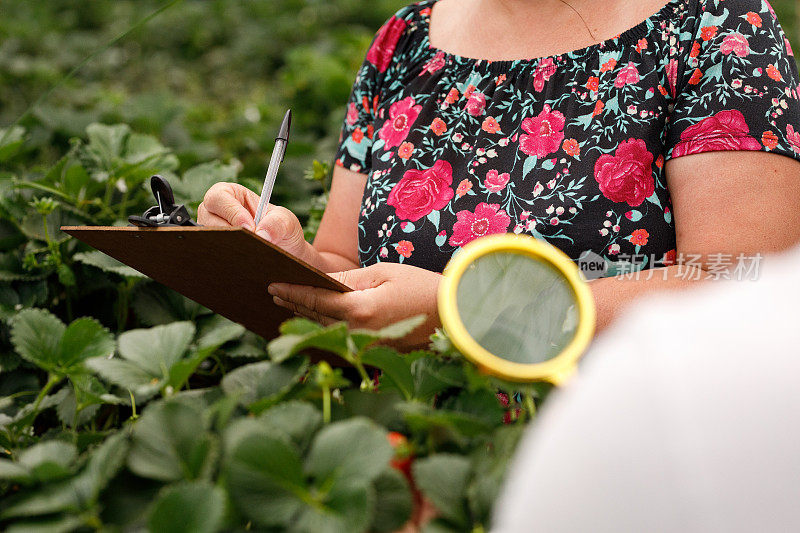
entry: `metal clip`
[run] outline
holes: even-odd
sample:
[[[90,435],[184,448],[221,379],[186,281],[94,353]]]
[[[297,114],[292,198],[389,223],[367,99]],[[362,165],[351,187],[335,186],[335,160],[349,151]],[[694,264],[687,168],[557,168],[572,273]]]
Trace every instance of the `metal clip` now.
[[[199,226],[191,218],[188,211],[184,205],[175,205],[174,197],[172,189],[167,180],[158,175],[151,176],[151,188],[156,199],[157,205],[150,208],[144,212],[142,216],[129,216],[128,220],[131,225],[142,227]]]

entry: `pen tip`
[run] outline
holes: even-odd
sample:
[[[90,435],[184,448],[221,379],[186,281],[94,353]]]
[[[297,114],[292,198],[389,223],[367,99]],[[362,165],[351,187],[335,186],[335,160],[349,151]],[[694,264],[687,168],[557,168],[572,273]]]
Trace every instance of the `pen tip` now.
[[[282,139],[288,141],[289,134],[291,125],[291,120],[292,114],[290,108],[286,113],[283,120],[277,139]]]

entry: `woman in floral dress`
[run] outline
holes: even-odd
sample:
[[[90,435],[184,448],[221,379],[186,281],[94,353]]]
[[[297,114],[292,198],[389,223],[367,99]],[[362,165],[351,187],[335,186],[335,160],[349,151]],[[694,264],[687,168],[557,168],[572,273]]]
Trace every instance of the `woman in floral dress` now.
[[[285,209],[272,205],[256,230],[266,238],[356,289],[346,294],[278,283],[269,288],[277,303],[323,323],[345,320],[355,327],[378,327],[421,312],[430,315],[427,323],[404,341],[409,347],[424,343],[437,324],[436,294],[441,272],[454,253],[472,240],[494,233],[525,234],[550,242],[577,262],[589,259],[601,263],[604,277],[591,282],[601,329],[632,299],[651,291],[691,286],[695,281],[740,277],[745,268],[752,277],[761,255],[786,249],[800,240],[800,91],[793,53],[767,0],[524,0],[426,0],[399,10],[378,32],[355,81],[345,117],[329,204],[313,246],[305,241],[297,218]],[[257,196],[239,185],[219,183],[208,192],[199,212],[200,223],[252,227]]]

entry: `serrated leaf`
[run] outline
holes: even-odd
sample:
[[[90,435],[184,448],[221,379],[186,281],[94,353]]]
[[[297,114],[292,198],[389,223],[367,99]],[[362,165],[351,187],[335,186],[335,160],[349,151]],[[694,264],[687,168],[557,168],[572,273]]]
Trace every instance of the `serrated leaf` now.
[[[85,519],[79,516],[71,515],[67,515],[48,519],[34,520],[20,522],[16,522],[8,527],[4,533],[68,533],[76,530],[85,524]]]
[[[154,532],[187,533],[212,533],[218,531],[222,525],[225,508],[225,495],[221,489],[205,482],[194,482],[170,486],[163,490],[154,504],[149,516],[148,525],[149,529]]]
[[[258,401],[260,409],[254,409],[259,412],[278,399],[295,385],[307,371],[308,364],[305,359],[296,358],[279,364],[268,361],[249,364],[238,368],[227,374],[221,382],[221,386],[226,395],[237,399],[243,405],[252,407]]]
[[[11,340],[18,354],[28,361],[46,370],[50,370],[55,368],[59,352],[59,343],[67,327],[56,317],[47,311],[39,309],[27,309],[20,312],[14,319],[11,334]]]
[[[147,276],[103,253],[98,251],[92,251],[75,254],[73,258],[77,261],[104,271],[131,278],[146,278]]]
[[[134,293],[132,306],[137,317],[145,324],[150,326],[163,325],[178,321],[194,320],[199,313],[203,312],[203,307],[176,292],[154,283],[144,283],[137,286]]]
[[[213,315],[207,320],[205,320],[198,333],[198,337],[196,343],[199,349],[210,348],[216,348],[228,342],[240,338],[246,331],[244,327],[219,315]]]
[[[172,324],[145,329],[131,330],[124,333],[118,337],[119,353],[124,359],[134,364],[151,375],[167,377],[170,368],[184,355],[193,339],[195,332],[195,326],[189,322],[178,322]]]
[[[20,126],[13,126],[10,128],[0,128],[0,162],[7,161],[17,153],[24,143],[25,129]]]
[[[296,401],[291,401],[279,404],[267,410],[259,417],[259,421],[278,429],[289,437],[299,450],[304,451],[308,446],[312,438],[322,423],[322,414],[313,406],[307,403]]]
[[[90,421],[99,409],[99,405],[83,405],[80,411],[76,414],[78,407],[78,402],[74,391],[74,387],[65,387],[66,394],[64,398],[56,407],[56,412],[59,420],[67,427],[76,428]]]
[[[267,357],[266,342],[259,336],[246,330],[239,341],[229,348],[225,350],[226,355],[233,358],[263,359]]]
[[[97,123],[91,123],[86,129],[89,142],[86,146],[87,150],[100,160],[107,167],[111,167],[114,161],[118,158],[122,156],[125,144],[130,133],[130,127],[125,124],[119,124],[111,126]]]
[[[359,531],[365,531],[368,526],[375,503],[374,491],[365,481],[346,482],[342,481],[333,485],[325,498],[322,506],[305,506],[297,521],[296,530],[318,533],[349,533]]]
[[[0,514],[2,519],[22,516],[36,516],[66,511],[75,512],[90,508],[96,503],[98,495],[110,479],[114,477],[123,463],[128,444],[126,437],[122,432],[110,437],[91,453],[89,461],[83,471],[74,478],[54,484],[46,485],[32,494],[22,493]]]
[[[305,349],[316,348],[336,354],[346,359],[348,352],[348,332],[346,323],[337,323],[328,327],[310,332],[304,335],[290,334],[281,336],[268,343],[268,351],[271,359],[275,362],[282,362]]]
[[[378,330],[367,330],[361,329],[353,330],[350,335],[354,342],[356,347],[356,351],[360,351],[370,344],[382,340],[401,339],[410,333],[426,321],[426,315],[419,315],[401,321]]]
[[[364,365],[372,366],[377,368],[382,371],[381,380],[387,380],[393,384],[403,395],[408,401],[412,398],[414,391],[414,381],[411,371],[411,362],[405,360],[397,351],[387,347],[379,346],[368,349],[363,355],[361,360]]]
[[[74,468],[77,457],[77,449],[73,444],[61,441],[47,441],[38,443],[20,453],[19,462],[20,466],[26,468],[30,474],[31,479],[37,481],[50,481],[60,479],[68,476],[74,472]]]
[[[371,482],[381,473],[393,455],[393,450],[388,440],[386,431],[368,419],[364,418],[355,418],[329,425],[319,432],[313,442],[306,464],[307,471],[319,480],[339,479],[354,482],[360,481]]]
[[[392,532],[401,530],[411,517],[413,508],[413,502],[411,492],[407,481],[403,475],[393,468],[387,467],[374,482],[374,486],[376,497],[375,513],[369,531],[382,532]]]
[[[417,402],[408,402],[395,406],[402,414],[406,422],[414,431],[427,432],[439,429],[448,429],[466,437],[474,437],[489,431],[498,423],[490,423],[482,418],[469,413],[440,409],[435,409],[425,404]]]
[[[318,323],[302,317],[297,317],[288,320],[282,323],[279,328],[280,335],[305,335],[311,333],[317,332],[323,329],[323,326]]]
[[[172,481],[202,479],[210,475],[219,452],[219,445],[216,437],[208,432],[201,411],[183,402],[167,401],[150,405],[134,427],[132,446],[127,461],[130,470],[140,476],[167,482]]]
[[[207,190],[216,183],[235,180],[238,173],[237,168],[233,165],[225,165],[218,161],[205,163],[192,167],[183,174],[182,179],[174,181],[172,184],[176,199],[179,202],[188,204],[194,207],[201,202]]]
[[[470,462],[466,457],[449,454],[438,454],[433,456],[415,461],[412,469],[415,482],[424,495],[432,502],[441,515],[452,520],[457,523],[465,525],[469,523],[465,495],[466,488],[470,473]]]
[[[96,358],[87,361],[85,365],[109,382],[120,386],[124,388],[136,390],[141,394],[153,393],[157,390],[158,378],[150,374],[135,364],[125,360],[117,359]],[[155,385],[154,389],[147,392],[138,389],[148,385]],[[152,383],[155,378],[156,383]]]
[[[46,371],[64,375],[77,371],[81,363],[88,358],[110,354],[113,350],[113,338],[108,331],[93,319],[85,318],[77,319],[67,327],[56,317],[47,311],[36,309],[27,309],[22,311],[15,317],[12,328],[12,341],[18,353],[25,359],[35,364]]]
[[[296,450],[288,443],[278,438],[257,433],[239,438],[235,448],[231,451],[225,478],[232,501],[239,511],[258,525],[288,528],[305,504],[303,499],[308,493],[300,458]]]
[[[114,340],[112,335],[96,320],[88,318],[81,318],[72,322],[66,329],[61,340],[60,346],[59,365],[67,371],[89,358],[107,356],[114,351]]]

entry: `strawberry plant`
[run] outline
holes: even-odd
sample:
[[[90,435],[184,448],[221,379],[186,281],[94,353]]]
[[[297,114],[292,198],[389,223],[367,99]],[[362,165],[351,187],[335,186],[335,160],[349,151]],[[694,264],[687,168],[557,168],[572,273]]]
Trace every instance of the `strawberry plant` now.
[[[343,323],[325,327],[303,319],[288,320],[269,342],[60,232],[61,225],[118,225],[153,204],[146,178],[158,172],[171,182],[178,202],[194,211],[208,187],[219,181],[236,181],[258,191],[279,119],[290,106],[295,116],[292,141],[272,198],[298,214],[312,240],[324,210],[330,176],[332,160],[352,81],[376,29],[407,0],[272,0],[263,3],[244,0],[98,0],[94,2],[8,0],[0,5],[0,43],[0,530],[20,531],[398,531],[411,520],[431,532],[489,530],[493,505],[519,438],[549,390],[541,386],[518,387],[483,375],[452,348],[445,334],[435,334],[428,349],[400,354],[385,342],[402,336],[416,324],[414,319],[377,331],[349,330]],[[774,7],[798,50],[794,2],[774,0]]]
[[[0,528],[11,530],[91,530],[216,531],[241,529],[311,531],[396,531],[412,520],[426,520],[434,531],[484,530],[489,524],[492,507],[512,451],[544,390],[529,388],[520,395],[496,395],[513,387],[483,375],[455,351],[442,333],[432,338],[430,350],[402,354],[382,342],[402,337],[421,322],[419,316],[378,331],[350,330],[344,323],[325,327],[300,317],[283,323],[279,337],[268,341],[153,282],[132,269],[67,237],[58,230],[61,223],[115,224],[150,204],[144,179],[158,167],[171,176],[177,196],[190,204],[215,182],[236,177],[236,167],[218,162],[196,164],[182,172],[174,152],[152,137],[138,134],[125,125],[92,124],[49,169],[2,174],[0,184],[0,389]],[[320,182],[327,171],[319,164],[310,174]],[[309,355],[328,352],[328,361],[312,363]]]

